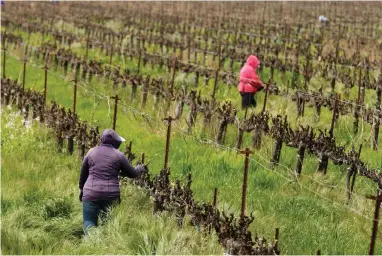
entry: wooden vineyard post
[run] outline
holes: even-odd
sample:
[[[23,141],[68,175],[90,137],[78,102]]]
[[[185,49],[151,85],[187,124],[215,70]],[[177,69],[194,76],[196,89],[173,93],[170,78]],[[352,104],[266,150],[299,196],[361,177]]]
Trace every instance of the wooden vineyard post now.
[[[265,85],[265,94],[263,104],[262,113],[263,113],[265,112],[267,100],[268,96],[269,88],[268,89],[269,85]]]
[[[303,116],[304,114],[304,99],[302,94],[298,92],[297,95],[297,101],[296,99],[297,106],[298,116]]]
[[[317,101],[316,99],[315,101],[316,117],[317,122],[320,118],[321,110],[321,103],[320,99],[322,98],[322,87],[320,87],[319,91],[320,95],[315,97],[318,97]]]
[[[25,85],[26,71],[26,66],[27,60],[25,57],[23,61],[24,62],[23,65],[23,75],[22,86],[24,92],[25,89]]]
[[[89,33],[90,35],[89,31],[87,31],[86,46],[85,58],[87,61],[88,57],[88,53],[89,41]]]
[[[111,47],[111,51],[110,55],[109,64],[110,66],[112,63],[112,59],[114,52],[114,46],[112,43]]]
[[[219,41],[218,54],[218,69],[220,72],[221,66],[221,41]]]
[[[365,91],[364,82],[365,82],[362,76],[361,70],[363,69],[360,69],[360,75],[359,79],[360,89],[360,103],[358,104],[362,105],[364,103],[365,95]],[[365,75],[364,73],[363,75]]]
[[[204,45],[203,56],[202,63],[204,67],[205,65],[207,52],[207,48],[208,42],[206,39],[204,42]]]
[[[373,131],[372,140],[372,144],[373,150],[378,150],[378,141],[380,125],[380,120],[375,112],[374,114],[373,112],[373,125],[372,129]],[[382,111],[381,110],[381,105],[382,85],[382,75],[381,73],[379,80],[381,80],[377,83],[376,94],[377,94],[376,107],[375,105],[376,110]]]
[[[115,99],[114,107],[113,122],[113,129],[115,132],[116,128],[117,112],[118,101],[120,100],[120,99],[117,94],[116,96],[109,97],[112,99]]]
[[[375,245],[376,240],[378,231],[379,217],[379,213],[382,201],[382,195],[378,190],[377,196],[368,196],[365,198],[369,199],[377,201],[376,202],[375,210],[374,212],[373,225],[371,239],[369,250],[369,255],[374,255]]]
[[[216,207],[217,199],[217,188],[214,188],[214,193],[213,202],[213,206]]]
[[[164,118],[165,121],[167,121],[168,128],[167,128],[166,145],[165,152],[164,169],[167,169],[168,167],[168,159],[170,143],[171,131],[171,124],[174,119],[170,115],[168,118]]]
[[[45,64],[44,69],[45,69],[44,82],[44,94],[43,92],[44,98],[44,104],[46,104],[47,87],[47,74],[48,68],[47,64]]]
[[[219,71],[218,68],[215,72],[214,84],[213,89],[211,96],[212,100],[213,103],[212,103],[214,106],[215,98],[216,90],[218,79]]]
[[[138,75],[140,73],[140,69],[141,57],[142,52],[140,49],[139,52],[138,56],[137,71]]]
[[[77,77],[75,77],[74,82],[74,89],[73,104],[73,111],[74,115],[76,113],[76,109],[77,95]]]
[[[354,114],[353,129],[354,134],[355,136],[358,132],[360,110],[361,98],[361,69],[359,74],[360,78],[359,77],[358,91],[358,95],[355,108],[354,110]]]
[[[5,40],[5,36],[3,36],[3,44],[2,42],[3,46],[2,48],[3,52],[3,56],[2,71],[2,76],[4,80],[6,77],[5,72],[6,68],[5,70],[6,64],[6,55]]]
[[[187,38],[187,48],[188,46],[187,53],[187,61],[190,62],[191,54],[191,38],[189,35]]]
[[[337,118],[338,112],[338,103],[339,97],[338,93],[335,97],[334,107],[333,110],[332,115],[331,126],[329,132],[330,137],[333,138],[334,136],[334,128],[335,122]]]
[[[142,152],[141,157],[141,163],[144,164],[145,162],[145,154],[146,153]]]
[[[252,152],[249,148],[247,148],[243,151],[240,151],[241,154],[245,154],[245,162],[243,179],[242,190],[242,194],[241,211],[241,218],[244,218],[245,214],[246,206],[247,188],[248,176],[249,156]]]

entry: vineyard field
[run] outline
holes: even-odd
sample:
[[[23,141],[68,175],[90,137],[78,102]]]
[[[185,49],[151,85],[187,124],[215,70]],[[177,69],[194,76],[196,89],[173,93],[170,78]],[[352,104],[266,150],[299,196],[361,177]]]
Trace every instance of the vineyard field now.
[[[84,3],[6,3],[2,10],[1,93],[1,209],[2,218],[1,245],[3,254],[248,254],[343,254],[368,254],[376,202],[365,197],[382,193],[381,121],[382,61],[382,41],[381,4],[368,2],[361,10],[370,16],[368,21],[353,19],[351,15],[359,3],[349,3],[349,13],[328,3],[315,3],[303,10],[300,3],[248,3],[259,7],[258,16],[248,15],[257,23],[252,29],[240,16],[247,3],[219,2],[215,7],[205,3],[154,3],[152,10],[144,3],[88,3],[88,9]],[[78,181],[83,154],[98,142],[100,132],[114,125],[116,131],[127,140],[120,148],[135,164],[142,158],[149,162],[149,175],[133,181],[121,180],[122,203],[111,211],[109,219],[88,237],[82,237],[82,208],[78,198]],[[256,94],[257,107],[241,110],[241,99],[237,89],[240,69],[248,54],[256,54],[264,64],[258,72],[266,89]],[[329,13],[330,25],[324,25],[315,20],[301,25],[301,18],[310,19],[325,11]],[[381,226],[376,235],[374,254],[382,254]],[[161,196],[165,198],[164,210],[158,214],[152,213],[156,201]],[[169,176],[168,190],[163,189],[156,181]],[[166,136],[170,131],[168,164],[165,159]],[[247,183],[243,184],[245,161],[249,163]],[[245,214],[243,212],[242,186],[246,187]],[[227,15],[200,16],[217,10]],[[192,6],[204,7],[198,14],[192,12]],[[248,158],[241,154],[247,147],[252,151]],[[283,20],[275,21],[274,14],[286,15]],[[124,18],[123,10],[136,14]],[[225,225],[235,230],[230,233],[223,230]],[[215,188],[217,192],[216,207],[213,202]],[[221,27],[213,25],[215,19],[221,23]],[[363,33],[355,24],[367,28]],[[231,16],[226,12],[230,7],[234,9]],[[225,216],[235,216],[232,223]],[[261,8],[266,11],[261,20]],[[176,199],[177,190],[183,194]],[[245,223],[253,215],[253,222]],[[75,144],[70,151],[70,140]],[[281,44],[275,38],[286,41]]]

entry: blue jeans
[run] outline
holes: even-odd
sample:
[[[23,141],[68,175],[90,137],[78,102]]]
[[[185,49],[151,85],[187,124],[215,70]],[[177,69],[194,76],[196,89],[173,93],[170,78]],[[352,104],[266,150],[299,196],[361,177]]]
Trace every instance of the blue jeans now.
[[[98,219],[100,216],[103,221],[105,217],[107,212],[112,205],[116,202],[118,203],[120,201],[117,199],[115,200],[107,200],[87,201],[83,201],[83,227],[85,235],[88,235],[88,228],[92,227],[96,227],[98,224]]]

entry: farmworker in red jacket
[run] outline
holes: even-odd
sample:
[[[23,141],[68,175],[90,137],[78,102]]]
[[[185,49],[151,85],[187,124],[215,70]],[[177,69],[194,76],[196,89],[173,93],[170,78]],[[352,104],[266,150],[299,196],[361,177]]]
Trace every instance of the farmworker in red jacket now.
[[[256,102],[254,96],[257,92],[263,89],[263,85],[259,77],[256,72],[256,69],[260,66],[260,62],[256,56],[250,55],[247,60],[245,65],[243,67],[240,72],[240,81],[238,89],[242,98],[242,107],[243,109],[247,108],[251,106],[256,107]]]
[[[101,144],[89,150],[83,161],[79,181],[80,194],[79,198],[83,205],[83,226],[85,235],[87,235],[88,228],[97,226],[98,218],[104,216],[104,214],[112,204],[120,202],[120,189],[118,177],[121,171],[121,176],[126,176],[130,178],[134,178],[138,176],[147,169],[142,165],[137,165],[136,169],[130,165],[129,161],[123,153],[118,150],[119,146],[125,140],[121,137],[112,129],[105,129],[101,136]]]

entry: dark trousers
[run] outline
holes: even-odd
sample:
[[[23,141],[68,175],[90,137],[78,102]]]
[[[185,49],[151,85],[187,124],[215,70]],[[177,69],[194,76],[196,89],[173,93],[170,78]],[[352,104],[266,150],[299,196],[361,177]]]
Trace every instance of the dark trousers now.
[[[106,200],[88,201],[84,201],[82,202],[83,206],[83,227],[85,235],[88,235],[88,228],[92,227],[96,227],[98,224],[98,218],[104,219],[106,216],[107,211],[108,211],[113,204],[114,203],[119,203],[118,199],[114,200]]]
[[[245,109],[249,107],[256,107],[256,101],[254,97],[255,95],[254,93],[246,92],[240,92],[240,94],[242,98],[242,109]]]

